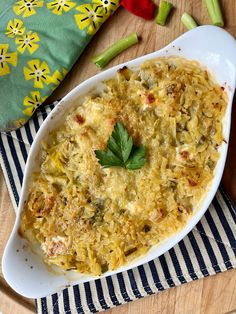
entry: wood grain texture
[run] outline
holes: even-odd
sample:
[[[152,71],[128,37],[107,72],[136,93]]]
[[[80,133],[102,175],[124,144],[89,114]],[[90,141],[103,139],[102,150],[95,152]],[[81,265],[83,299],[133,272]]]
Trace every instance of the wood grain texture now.
[[[157,26],[153,21],[145,21],[128,13],[128,12],[121,8],[110,18],[96,35],[61,85],[48,100],[48,103],[54,100],[61,98],[80,82],[101,71],[91,63],[91,58],[95,53],[99,52],[121,37],[133,32],[137,32],[142,39],[138,45],[132,47],[113,60],[109,65],[109,67],[132,59],[154,51],[159,49],[166,45],[185,31],[184,27],[180,22],[181,15],[185,11],[193,15],[200,24],[208,24],[210,21],[206,9],[201,0],[170,0],[176,6],[166,27]],[[205,313],[209,314],[232,313],[236,313],[236,270],[232,270],[224,273],[213,276],[174,288],[172,288],[164,292],[119,307],[105,312],[108,314],[152,314],[156,313],[167,314],[199,314]],[[26,314],[34,312],[34,304],[32,300],[27,300],[18,296],[6,284],[0,271],[0,311],[4,314]],[[5,184],[0,174],[0,259],[14,222],[15,217],[14,213]],[[223,181],[226,188],[236,203],[236,129],[232,126],[230,145]],[[236,38],[236,0],[221,0],[222,7],[226,23],[226,29]],[[232,125],[234,126],[236,122],[236,102],[233,112],[233,120]]]

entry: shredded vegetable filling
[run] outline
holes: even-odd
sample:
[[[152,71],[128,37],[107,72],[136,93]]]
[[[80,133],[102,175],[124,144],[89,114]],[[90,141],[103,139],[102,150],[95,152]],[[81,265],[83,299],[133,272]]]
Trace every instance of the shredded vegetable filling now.
[[[105,88],[100,94],[87,96],[82,104],[70,111],[61,127],[49,135],[49,139],[42,145],[40,172],[34,174],[28,199],[22,214],[20,231],[31,243],[39,243],[45,262],[50,265],[56,265],[66,270],[74,270],[84,273],[99,275],[109,270],[113,270],[139,256],[144,254],[154,245],[183,228],[206,194],[214,174],[214,169],[219,157],[218,149],[222,142],[222,119],[225,113],[227,97],[224,91],[197,62],[174,57],[157,59],[145,62],[135,71],[125,67],[119,70],[115,78],[104,82]],[[112,132],[115,124],[121,121],[137,146],[144,145],[146,153],[146,164],[138,170],[130,170],[119,167],[104,168],[98,163],[94,150],[106,150],[108,139]]]

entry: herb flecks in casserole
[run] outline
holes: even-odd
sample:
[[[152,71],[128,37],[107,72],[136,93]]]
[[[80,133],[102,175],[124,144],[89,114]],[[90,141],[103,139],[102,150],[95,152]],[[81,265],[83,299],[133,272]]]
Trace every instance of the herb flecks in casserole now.
[[[32,242],[39,243],[46,263],[56,265],[64,269],[74,269],[81,272],[99,275],[109,269],[114,269],[145,253],[148,249],[182,228],[186,223],[205,195],[212,180],[215,166],[219,157],[218,149],[222,142],[222,120],[226,107],[226,95],[219,85],[214,82],[207,72],[197,63],[178,58],[161,58],[145,62],[136,72],[126,68],[119,70],[116,77],[105,82],[105,90],[97,96],[88,96],[80,107],[79,105],[69,113],[64,124],[50,135],[48,143],[43,145],[41,171],[35,174],[21,220],[21,232]],[[113,167],[105,168],[100,164],[95,152],[100,151],[107,151],[110,139],[116,123],[121,123],[131,138],[135,147],[145,147],[145,162],[139,169],[131,170],[124,167]]]

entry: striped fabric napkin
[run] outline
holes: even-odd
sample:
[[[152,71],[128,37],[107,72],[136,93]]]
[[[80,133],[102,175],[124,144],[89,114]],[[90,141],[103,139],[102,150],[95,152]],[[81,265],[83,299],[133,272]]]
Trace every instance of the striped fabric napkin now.
[[[176,286],[234,268],[236,268],[236,208],[221,186],[205,215],[192,231],[180,242],[165,254],[150,262],[119,274],[100,279],[87,283],[77,285],[68,288],[58,293],[36,300],[37,312],[45,314],[93,313],[114,307],[146,296]],[[37,131],[45,118],[55,105],[53,104],[38,110],[36,115],[23,128],[7,133],[0,133],[0,161],[15,210],[17,210],[25,165],[29,149]]]

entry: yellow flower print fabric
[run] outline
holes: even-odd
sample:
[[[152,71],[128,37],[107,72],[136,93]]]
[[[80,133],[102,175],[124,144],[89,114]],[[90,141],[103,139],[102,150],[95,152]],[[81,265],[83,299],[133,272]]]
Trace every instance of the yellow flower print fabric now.
[[[25,107],[24,111],[23,109],[24,114],[28,116],[32,116],[32,115],[35,111],[44,101],[47,97],[48,96],[41,98],[40,92],[38,91],[32,91],[34,92],[30,92],[30,96],[26,96],[24,99],[23,104]]]
[[[66,12],[70,10],[77,5],[75,4],[77,3],[67,0],[56,0],[58,1],[53,1],[47,4],[47,7],[52,10],[53,13],[59,15],[60,15],[64,12]]]
[[[93,36],[110,15],[115,11],[119,4],[119,0],[9,0],[1,2],[0,11],[0,131],[6,131],[18,128],[22,125],[33,115],[36,110],[62,81]]]
[[[35,10],[39,7],[43,7],[44,3],[44,1],[34,0],[19,0],[21,1],[17,1],[13,6],[13,10],[16,15],[22,15],[24,19],[25,18],[35,14],[37,11]]]
[[[22,21],[18,19],[14,19],[13,21],[11,20],[9,21],[7,26],[6,33],[5,33],[9,38],[13,38],[17,36],[21,36],[23,35],[25,31],[25,27],[23,27],[23,23]]]
[[[29,52],[31,54],[32,54],[39,48],[39,44],[38,43],[40,40],[38,34],[35,32],[29,31],[23,35],[16,38],[15,42],[18,46],[17,50],[21,53],[23,54],[24,53],[27,48]]]
[[[100,6],[87,4],[84,4],[77,7],[76,10],[79,11],[79,14],[76,14],[75,17],[76,22],[80,30],[87,29],[88,34],[94,34],[98,29],[100,24],[104,22],[106,15],[102,13],[102,9]]]
[[[50,70],[46,62],[44,61],[40,62],[40,60],[39,59],[29,60],[28,65],[30,67],[24,67],[24,74],[25,80],[34,80],[34,87],[37,88],[44,88],[44,84],[50,84],[51,80],[50,74]]]
[[[11,71],[9,65],[16,67],[18,59],[18,56],[16,52],[11,52],[13,53],[8,52],[9,48],[9,45],[7,44],[0,44],[0,76],[3,76],[9,74]]]

